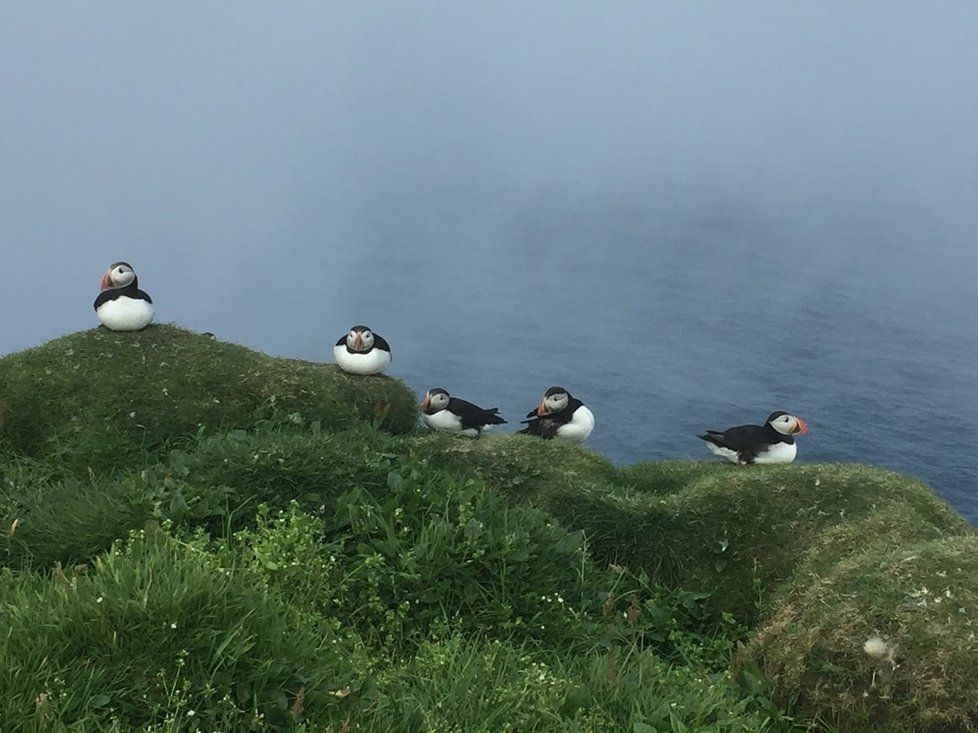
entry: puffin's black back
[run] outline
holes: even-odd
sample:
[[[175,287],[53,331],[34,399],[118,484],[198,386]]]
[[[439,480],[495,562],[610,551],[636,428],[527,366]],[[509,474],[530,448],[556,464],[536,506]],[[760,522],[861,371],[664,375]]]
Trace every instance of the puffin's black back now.
[[[460,398],[450,397],[448,405],[446,409],[460,418],[462,427],[466,429],[478,429],[486,425],[495,425],[507,423],[498,413],[498,408],[482,408],[470,402]]]
[[[770,445],[779,443],[794,444],[794,436],[779,433],[769,422],[763,426],[753,425],[746,425],[734,427],[721,432],[709,430],[704,434],[697,436],[702,439],[724,448],[740,453],[746,452],[755,455]]]

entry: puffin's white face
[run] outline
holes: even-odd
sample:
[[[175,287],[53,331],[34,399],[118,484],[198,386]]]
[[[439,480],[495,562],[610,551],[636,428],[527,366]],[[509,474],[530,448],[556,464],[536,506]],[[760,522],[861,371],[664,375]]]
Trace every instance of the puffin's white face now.
[[[785,413],[774,413],[767,421],[780,433],[785,435],[804,434],[808,432],[807,424],[801,418]]]
[[[102,278],[100,285],[101,290],[126,287],[135,279],[136,275],[132,267],[126,263],[122,262],[112,264]]]
[[[374,344],[374,337],[372,333],[368,328],[360,326],[355,326],[347,335],[347,346],[352,350],[358,352],[366,352],[371,350]]]
[[[558,412],[564,409],[569,404],[569,396],[567,392],[559,388],[550,388],[547,392],[537,408],[537,416],[542,416]]]
[[[450,396],[445,390],[438,388],[434,388],[427,392],[424,399],[421,404],[421,409],[429,414],[440,411],[448,407]]]

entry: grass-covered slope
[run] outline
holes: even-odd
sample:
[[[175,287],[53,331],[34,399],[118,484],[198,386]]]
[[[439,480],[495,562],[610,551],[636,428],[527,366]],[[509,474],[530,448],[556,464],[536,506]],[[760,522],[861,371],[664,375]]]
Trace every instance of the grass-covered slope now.
[[[168,325],[154,325],[140,332],[115,332],[102,328],[72,334],[0,359],[0,439],[18,454],[40,455],[60,443],[73,445],[69,459],[94,467],[119,464],[125,452],[161,448],[195,432],[198,427],[248,428],[274,409],[298,413],[331,429],[341,429],[365,420],[393,433],[412,430],[417,421],[416,398],[399,381],[386,377],[351,377],[331,365],[268,357],[245,348]]]
[[[978,731],[978,644],[973,616],[978,604],[978,575],[974,571],[975,530],[921,482],[892,472],[860,465],[808,465],[740,467],[724,463],[679,461],[640,464],[617,470],[585,450],[569,445],[551,446],[516,436],[453,445],[436,436],[420,439],[415,448],[440,465],[465,466],[510,495],[545,508],[566,525],[585,530],[594,559],[646,572],[667,585],[710,592],[713,609],[732,614],[758,631],[740,656],[740,664],[759,663],[782,704],[828,720],[843,731]],[[879,634],[896,656],[879,660],[863,650],[864,641]]]
[[[855,465],[736,466],[713,462],[661,462],[618,468],[582,447],[524,436],[494,436],[474,441],[417,433],[415,398],[395,379],[349,377],[329,366],[277,359],[176,328],[161,325],[133,335],[88,330],[0,360],[0,620],[9,631],[0,641],[0,731],[138,730],[428,731],[783,731],[808,729],[905,732],[978,731],[977,649],[972,618],[978,592],[974,531],[923,484],[892,472]]]

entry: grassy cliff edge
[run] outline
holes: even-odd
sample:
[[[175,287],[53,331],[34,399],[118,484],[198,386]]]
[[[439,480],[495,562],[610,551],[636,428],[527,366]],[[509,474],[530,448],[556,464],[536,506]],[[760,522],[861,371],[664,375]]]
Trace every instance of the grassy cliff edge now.
[[[193,699],[230,730],[268,725],[299,731],[314,705],[337,729],[383,729],[386,720],[417,720],[416,731],[435,724],[424,702],[403,710],[365,682],[393,688],[440,664],[456,679],[474,634],[504,646],[477,648],[483,677],[498,674],[519,685],[533,654],[519,650],[579,645],[585,670],[550,658],[552,683],[527,693],[546,714],[467,726],[473,730],[658,730],[679,712],[654,709],[655,695],[697,695],[680,722],[690,730],[784,730],[735,695],[708,705],[693,663],[671,667],[674,677],[632,666],[620,674],[615,649],[655,649],[641,664],[693,648],[651,627],[665,590],[642,593],[647,581],[703,601],[695,624],[722,617],[746,630],[728,676],[760,670],[780,707],[840,731],[978,731],[978,648],[972,618],[978,606],[977,534],[924,484],[893,472],[856,465],[803,465],[746,468],[711,462],[658,462],[618,468],[580,447],[513,435],[469,441],[417,433],[416,397],[396,379],[348,377],[329,365],[277,359],[168,325],[136,333],[82,331],[0,360],[0,513],[6,535],[6,594],[0,606],[10,628],[30,634],[32,608],[53,614],[37,659],[11,635],[0,647],[0,697],[22,684],[25,665],[71,663],[66,647],[86,650],[85,693],[64,689],[68,666],[30,672],[38,689],[17,692],[3,730],[59,730],[56,720],[122,720],[153,730],[183,730],[173,713],[175,683],[165,644],[147,653],[159,670],[142,673],[132,691],[156,701],[123,713],[110,689],[124,689],[118,654],[139,654],[141,641],[122,632],[129,625],[188,624],[200,608],[204,636],[195,641],[214,689]],[[401,667],[381,668],[374,653],[399,639],[419,639]],[[289,661],[259,668],[247,662],[248,648],[287,649]],[[233,664],[214,652],[235,647],[234,617],[254,618]],[[173,586],[139,613],[124,596],[150,598],[154,572]],[[271,621],[280,601],[315,645]],[[484,706],[452,714],[491,717],[498,704],[487,687]],[[561,597],[555,616],[540,615],[539,600]],[[660,679],[653,695],[639,683],[645,673]],[[622,630],[611,633],[608,609],[617,611]],[[361,569],[339,568],[345,552]],[[193,564],[185,566],[181,547],[192,547]],[[62,652],[45,657],[45,639]],[[573,592],[577,610],[563,607]],[[485,529],[499,521],[498,537]],[[425,595],[443,586],[443,598]]]

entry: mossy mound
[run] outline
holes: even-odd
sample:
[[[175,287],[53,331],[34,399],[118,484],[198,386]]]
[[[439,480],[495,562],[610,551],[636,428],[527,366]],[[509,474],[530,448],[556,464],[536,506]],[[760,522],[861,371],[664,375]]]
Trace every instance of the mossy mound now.
[[[971,533],[922,543],[885,546],[873,542],[868,549],[857,550],[819,573],[798,574],[782,603],[761,628],[749,648],[783,702],[793,704],[803,711],[830,714],[841,731],[879,730],[924,733],[978,731],[978,621],[978,535]]]
[[[661,578],[684,587],[711,589],[721,607],[752,623],[777,598],[777,589],[794,574],[805,550],[819,541],[821,534],[838,525],[850,525],[879,512],[914,518],[914,524],[934,527],[946,533],[965,532],[969,526],[923,483],[890,471],[857,465],[795,465],[784,466],[724,467],[722,471],[701,474],[680,490],[663,497],[650,490],[648,497],[632,498],[624,508],[624,517],[607,505],[590,505],[586,515],[600,535],[608,538],[628,536],[619,548],[622,563],[650,565]],[[759,597],[758,590],[767,591],[769,599]]]
[[[75,333],[0,359],[0,437],[16,454],[39,455],[70,443],[70,457],[88,466],[119,465],[120,455],[138,449],[154,450],[195,432],[199,427],[248,428],[274,412],[298,413],[309,422],[317,421],[332,430],[367,421],[386,431],[401,433],[412,430],[417,422],[416,397],[399,381],[386,377],[349,376],[332,365],[277,358],[169,325],[155,325],[139,332],[114,332],[101,328]]]
[[[437,462],[471,472],[515,498],[529,501],[555,515],[566,526],[584,530],[595,558],[644,572],[669,585],[712,592],[717,607],[752,625],[777,599],[779,589],[794,573],[806,550],[819,543],[822,536],[836,526],[853,527],[866,517],[883,515],[900,524],[919,528],[927,536],[965,533],[970,527],[923,483],[893,472],[860,465],[804,465],[742,467],[724,463],[681,461],[644,463],[619,470],[580,446],[519,436],[503,436],[472,441],[429,436],[418,440],[414,448]]]

